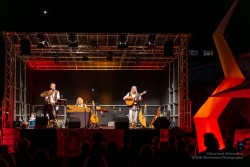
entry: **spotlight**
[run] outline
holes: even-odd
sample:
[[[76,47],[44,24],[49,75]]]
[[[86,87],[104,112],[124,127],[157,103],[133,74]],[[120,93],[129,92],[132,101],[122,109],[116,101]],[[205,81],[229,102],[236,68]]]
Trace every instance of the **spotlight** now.
[[[112,61],[113,60],[112,56],[108,55],[106,58],[107,61]]]
[[[82,61],[88,61],[90,59],[86,56],[83,56],[82,59]]]
[[[59,61],[58,55],[59,57],[58,53],[55,53],[54,56],[54,63],[56,63],[56,65]]]
[[[92,43],[92,47],[97,48],[98,46],[97,41],[96,40],[92,40],[91,45]]]
[[[151,34],[148,38],[148,42],[145,43],[145,47],[146,46],[150,49],[151,48],[155,48],[156,45],[155,44],[156,36],[153,34]]]
[[[46,48],[44,47],[49,46],[48,42],[46,41],[43,33],[39,33],[37,34],[38,42],[37,47],[40,48]]]
[[[112,61],[113,59],[113,53],[111,52],[106,53],[109,55],[106,57],[107,62],[108,61]]]
[[[164,46],[164,56],[173,56],[174,42],[172,41],[165,41]]]
[[[70,33],[69,40],[67,44],[68,44],[68,47],[78,47],[78,42],[76,41],[76,37],[75,33]]]
[[[25,54],[30,55],[31,55],[30,44],[30,40],[28,39],[21,39],[20,42],[21,51],[21,55]]]
[[[138,55],[136,55],[136,61],[135,59],[136,63],[137,65],[140,61],[140,56]]]
[[[118,48],[124,49],[122,48],[128,48],[127,42],[126,39],[126,34],[119,34],[118,43],[117,44]]]

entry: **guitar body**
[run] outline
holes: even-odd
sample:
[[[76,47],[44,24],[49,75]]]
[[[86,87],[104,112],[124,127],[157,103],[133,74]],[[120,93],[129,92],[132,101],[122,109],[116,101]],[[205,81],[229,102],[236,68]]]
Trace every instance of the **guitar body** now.
[[[125,102],[128,107],[132,107],[134,103],[134,99],[130,96],[125,100]]]
[[[98,117],[96,108],[95,103],[96,102],[92,101],[92,110],[93,112],[91,116],[90,117],[90,121],[94,124],[98,123],[99,119]]]
[[[128,96],[126,100],[125,99],[125,103],[128,107],[132,107],[135,101],[135,99],[136,99],[143,95],[147,93],[147,91],[144,91],[137,96],[138,97],[133,98],[132,96]]]
[[[99,119],[97,115],[98,114],[94,112],[91,116],[90,119],[90,121],[94,124],[98,123]]]

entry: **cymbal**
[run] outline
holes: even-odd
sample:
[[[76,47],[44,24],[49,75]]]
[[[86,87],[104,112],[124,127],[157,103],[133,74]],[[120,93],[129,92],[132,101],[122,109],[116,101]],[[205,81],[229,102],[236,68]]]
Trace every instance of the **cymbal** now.
[[[52,91],[48,90],[50,91],[45,91],[40,94],[41,97],[45,97],[53,94],[53,91]]]

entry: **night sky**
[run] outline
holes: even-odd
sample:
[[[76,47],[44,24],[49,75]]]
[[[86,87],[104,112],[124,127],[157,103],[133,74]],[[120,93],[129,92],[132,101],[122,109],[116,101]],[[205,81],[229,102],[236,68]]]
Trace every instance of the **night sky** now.
[[[131,32],[152,33],[172,33],[185,32],[192,33],[192,37],[190,42],[189,49],[214,49],[214,45],[212,35],[214,31],[234,1],[235,0],[177,0],[131,1],[75,1],[71,0],[66,2],[55,0],[27,0],[23,1],[17,0],[2,0],[0,3],[0,31],[33,31],[37,32],[41,31],[62,32],[123,32],[127,33]],[[250,49],[249,45],[250,41],[250,11],[249,13],[250,4],[250,0],[238,0],[237,4],[224,35],[228,41],[230,47],[235,56],[248,52]],[[1,51],[0,67],[4,67],[3,58],[3,52]],[[43,10],[47,10],[48,14],[44,15]],[[0,78],[4,77],[2,72]],[[3,82],[1,78],[1,85]]]
[[[106,1],[68,1],[65,3],[61,1],[42,0],[27,0],[23,1],[15,0],[2,0],[0,7],[0,30],[7,31],[48,31],[59,32],[59,31],[68,32],[136,32],[154,33],[161,32],[187,32],[192,33],[192,39],[190,43],[190,48],[213,47],[212,34],[232,4],[234,0],[170,0],[162,1],[158,0],[150,1],[116,1],[112,2]],[[238,55],[248,51],[249,36],[250,23],[249,25],[250,15],[249,11],[250,5],[249,0],[238,0],[238,2],[225,34],[230,44],[238,48],[234,50]],[[47,10],[47,14],[42,13]],[[241,49],[238,49],[240,45]]]

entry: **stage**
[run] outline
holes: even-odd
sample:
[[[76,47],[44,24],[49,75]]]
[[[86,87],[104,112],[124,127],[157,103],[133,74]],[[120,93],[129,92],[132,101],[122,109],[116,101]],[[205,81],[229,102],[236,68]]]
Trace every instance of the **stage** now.
[[[151,144],[152,139],[156,136],[160,137],[161,141],[167,140],[168,136],[169,129],[140,128],[126,129],[116,129],[113,127],[104,127],[100,128],[91,129],[79,128],[59,128],[55,129],[51,128],[39,129],[19,129],[20,134],[20,138],[28,138],[31,142],[31,152],[32,152],[39,148],[45,148],[49,150],[50,154],[54,155],[58,157],[67,156],[73,156],[78,154],[80,150],[79,148],[82,142],[87,142],[92,143],[93,141],[92,137],[93,133],[97,131],[102,133],[104,138],[103,144],[107,145],[106,144],[114,140],[120,147],[122,144],[124,134],[128,134],[131,136],[133,147],[138,148],[144,144]]]

